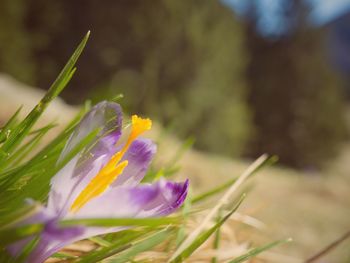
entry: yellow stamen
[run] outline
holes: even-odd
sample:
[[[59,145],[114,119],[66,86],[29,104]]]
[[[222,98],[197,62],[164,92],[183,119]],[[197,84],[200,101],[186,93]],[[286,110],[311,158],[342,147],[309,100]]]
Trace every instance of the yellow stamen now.
[[[128,161],[124,161],[122,162],[116,166],[113,172],[109,174],[99,173],[95,176],[75,200],[70,209],[72,212],[76,212],[81,208],[88,202],[93,198],[99,195],[105,191],[108,187],[117,177],[117,176],[121,174],[128,163]]]
[[[133,141],[141,134],[146,131],[150,129],[152,125],[152,121],[149,119],[142,119],[136,115],[132,115],[132,129],[127,141],[122,150],[113,155],[109,161],[89,183],[84,189],[78,196],[73,203],[70,209],[71,212],[77,212],[81,208],[88,202],[93,198],[103,193],[115,180],[123,171],[128,164],[128,160],[119,163]]]

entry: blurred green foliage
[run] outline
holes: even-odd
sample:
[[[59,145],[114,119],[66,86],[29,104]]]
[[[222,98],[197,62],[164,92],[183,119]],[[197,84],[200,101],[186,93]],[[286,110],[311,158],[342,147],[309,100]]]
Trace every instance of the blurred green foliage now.
[[[2,0],[0,3],[0,71],[7,72],[15,76],[22,81],[33,82],[34,72],[34,63],[31,52],[30,41],[24,22],[24,18],[26,13],[25,6],[22,0]]]
[[[107,97],[111,98],[120,93],[125,94],[123,104],[129,112],[142,112],[159,120],[165,125],[170,125],[182,138],[194,134],[199,148],[236,156],[240,154],[252,130],[250,118],[246,102],[243,74],[246,60],[243,44],[243,33],[240,25],[235,19],[232,12],[215,0],[203,1],[182,1],[162,0],[146,1],[139,0],[129,1],[105,1],[102,5],[95,1],[62,1],[56,2],[40,0],[17,1],[28,9],[24,20],[26,29],[30,33],[31,53],[35,58],[35,76],[39,76],[34,84],[45,88],[57,73],[59,67],[69,55],[70,47],[76,43],[80,36],[90,29],[93,36],[84,55],[78,63],[79,73],[72,81],[73,87],[63,94],[70,102],[81,102],[88,97],[94,97],[96,101]]]
[[[341,92],[342,85],[340,80],[327,62],[324,42],[325,28],[311,28],[306,25],[307,6],[302,5],[296,0],[290,0],[291,6],[288,15],[290,19],[295,19],[296,29],[288,35],[282,38],[273,40],[264,38],[258,35],[254,28],[254,20],[246,24],[246,42],[251,58],[248,64],[246,77],[249,91],[249,102],[254,115],[254,121],[257,128],[256,133],[248,149],[252,155],[267,152],[278,155],[281,163],[300,168],[318,168],[323,166],[326,160],[336,155],[340,143],[346,138],[347,130],[345,118],[344,97]]]
[[[141,0],[123,1],[107,0],[100,2],[91,0],[61,1],[33,0],[2,0],[0,6],[0,70],[8,72],[20,79],[43,88],[47,87],[71,53],[71,48],[88,29],[92,30],[92,37],[83,56],[78,63],[79,71],[71,82],[72,87],[62,94],[71,103],[79,103],[92,96],[95,101],[105,98],[111,98],[120,93],[125,95],[122,103],[129,112],[140,112],[159,120],[166,126],[172,127],[176,134],[183,138],[193,134],[196,138],[196,147],[202,149],[238,157],[244,152],[251,156],[265,152],[279,155],[282,163],[298,167],[317,167],[326,159],[333,156],[345,132],[343,105],[339,91],[339,81],[327,64],[322,43],[323,32],[313,29],[301,30],[292,36],[275,40],[265,39],[256,33],[253,24],[238,22],[233,13],[217,0],[190,0],[186,1],[160,0],[147,1]]]
[[[197,142],[197,147],[227,154],[236,155],[240,153],[251,129],[249,116],[245,101],[243,73],[245,62],[245,58],[242,40],[242,30],[234,18],[231,11],[226,9],[215,0],[205,1],[190,1],[182,2],[169,0],[148,2],[141,1],[137,8],[132,8],[131,13],[125,12],[121,14],[122,20],[130,24],[127,36],[133,40],[125,39],[118,34],[114,36],[115,43],[119,43],[119,52],[132,54],[132,58],[138,62],[135,66],[128,66],[130,57],[119,63],[113,78],[107,85],[111,96],[119,92],[124,93],[130,109],[148,113],[160,120],[166,125],[172,125],[179,135],[185,136],[195,134]],[[132,51],[127,52],[130,47],[129,42],[133,42]]]

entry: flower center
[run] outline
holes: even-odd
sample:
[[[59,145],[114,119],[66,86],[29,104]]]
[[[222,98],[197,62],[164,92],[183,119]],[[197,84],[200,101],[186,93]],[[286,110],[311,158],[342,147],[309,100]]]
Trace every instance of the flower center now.
[[[88,202],[93,198],[103,193],[115,180],[123,171],[128,164],[127,160],[120,162],[122,158],[126,152],[133,141],[141,134],[146,131],[150,129],[152,125],[152,121],[149,119],[142,119],[136,115],[132,115],[132,129],[130,134],[126,143],[120,151],[113,155],[109,161],[98,173],[89,183],[78,196],[75,200],[70,208],[70,212],[76,212],[84,206]]]

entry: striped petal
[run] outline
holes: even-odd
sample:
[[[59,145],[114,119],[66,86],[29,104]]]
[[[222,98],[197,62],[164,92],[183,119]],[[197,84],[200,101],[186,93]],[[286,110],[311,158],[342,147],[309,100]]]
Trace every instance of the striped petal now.
[[[110,188],[108,192],[92,200],[75,214],[67,214],[66,218],[113,218],[137,217],[139,218],[164,216],[172,212],[182,205],[187,194],[188,188],[188,180],[182,183],[178,183],[161,180],[158,183],[141,185],[134,187],[118,187]],[[73,243],[93,236],[115,232],[125,229],[125,227],[114,227],[110,228],[100,227],[82,227],[78,226],[67,228],[60,228],[57,224],[57,219],[51,219],[46,222],[44,231],[40,236],[40,240],[37,247],[28,258],[27,263],[39,263],[43,262],[53,254],[68,245]],[[17,245],[17,249],[24,246],[27,241]]]
[[[45,228],[41,234],[38,244],[26,260],[26,263],[42,263],[52,255],[60,250],[66,246],[80,240],[84,239],[85,228],[80,226],[68,227],[63,228],[59,227],[56,219],[46,223]]]
[[[115,145],[121,134],[122,112],[119,104],[107,102],[101,102],[92,108],[86,115],[75,129],[62,152],[59,161],[63,159],[83,139],[89,134],[95,130],[101,128],[100,132],[93,142],[84,150],[70,161],[65,167],[52,178],[51,183],[51,190],[49,196],[48,208],[54,211],[61,216],[65,214],[69,205],[85,185],[89,181],[96,175],[101,168],[111,157],[115,152]]]
[[[132,143],[122,159],[122,161],[127,160],[128,164],[121,175],[120,175],[112,185],[112,187],[121,186],[135,186],[139,184],[145,175],[156,151],[156,146],[151,140],[147,139],[137,139]]]
[[[106,217],[110,218],[115,217],[119,218],[132,217],[155,217],[168,215],[181,206],[185,199],[188,189],[188,180],[182,183],[170,182],[162,179],[156,183],[140,185],[135,187],[117,187],[111,188],[106,192],[104,194],[93,199],[83,207],[75,214],[68,214],[67,218],[83,218]]]

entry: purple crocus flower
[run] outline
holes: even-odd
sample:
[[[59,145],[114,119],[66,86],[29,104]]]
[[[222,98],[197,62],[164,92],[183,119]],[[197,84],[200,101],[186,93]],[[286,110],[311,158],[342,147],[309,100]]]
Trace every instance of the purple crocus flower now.
[[[97,128],[101,128],[101,132],[89,146],[75,157],[51,179],[51,187],[47,206],[41,208],[37,214],[24,223],[44,223],[44,230],[40,235],[38,244],[26,261],[32,263],[39,263],[44,261],[53,254],[69,244],[92,236],[119,231],[123,229],[119,227],[90,227],[78,226],[62,228],[58,225],[58,221],[64,219],[105,218],[155,217],[168,215],[178,208],[184,201],[187,195],[188,181],[180,183],[170,182],[162,179],[152,184],[140,184],[156,151],[156,146],[151,140],[138,138],[140,134],[151,128],[151,120],[140,118],[136,115],[132,116],[132,124],[131,131],[126,143],[119,145],[117,143],[121,135],[122,119],[122,112],[119,104],[108,102],[101,102],[94,107],[86,115],[72,134],[61,154],[59,161],[63,159],[82,139]],[[9,249],[13,254],[19,254],[29,239],[14,243]]]

